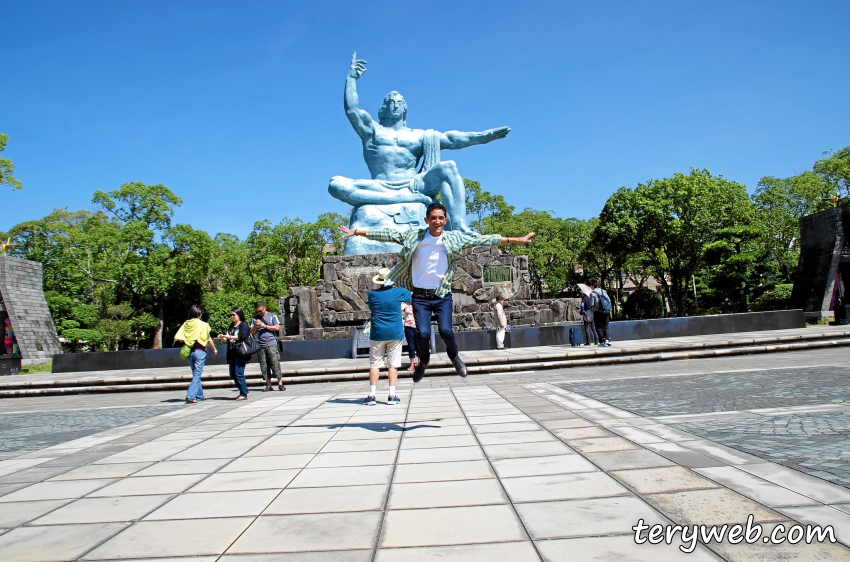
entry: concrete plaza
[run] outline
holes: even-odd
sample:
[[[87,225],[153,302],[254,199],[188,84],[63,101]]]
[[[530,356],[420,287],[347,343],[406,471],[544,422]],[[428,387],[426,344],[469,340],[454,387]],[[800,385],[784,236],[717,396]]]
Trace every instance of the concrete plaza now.
[[[399,388],[402,405],[387,406],[385,380],[380,386],[377,406],[362,406],[365,382],[343,382],[291,385],[286,392],[251,393],[249,402],[234,402],[231,389],[211,389],[204,404],[185,406],[180,391],[0,399],[0,559],[5,561],[100,560],[270,561],[501,560],[850,560],[850,498],[847,433],[850,404],[846,347],[706,359],[574,367],[569,369],[430,377],[417,384],[402,378]],[[833,525],[837,542],[778,544],[724,542],[699,545],[688,555],[673,544],[635,544],[632,528],[641,518],[648,524],[744,524],[749,514],[768,533],[778,525]]]

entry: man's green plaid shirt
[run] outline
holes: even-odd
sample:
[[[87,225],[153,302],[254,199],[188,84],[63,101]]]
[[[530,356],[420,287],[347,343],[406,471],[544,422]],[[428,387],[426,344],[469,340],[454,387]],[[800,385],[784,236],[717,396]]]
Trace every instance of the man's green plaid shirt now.
[[[400,261],[391,271],[387,278],[397,286],[403,287],[409,290],[414,290],[411,270],[414,250],[425,236],[427,229],[412,229],[402,232],[391,229],[375,229],[366,231],[365,236],[371,240],[401,244]],[[450,292],[453,278],[453,272],[457,261],[461,259],[465,249],[477,246],[489,246],[498,245],[501,240],[501,235],[471,235],[462,233],[458,231],[444,231],[442,237],[443,246],[446,250],[448,259],[448,270],[440,285],[436,290],[436,295],[442,298]]]

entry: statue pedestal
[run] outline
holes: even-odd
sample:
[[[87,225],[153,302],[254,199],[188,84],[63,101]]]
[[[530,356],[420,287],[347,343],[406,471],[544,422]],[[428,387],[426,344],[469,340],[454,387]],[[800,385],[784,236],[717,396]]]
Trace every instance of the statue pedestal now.
[[[578,320],[577,299],[557,299],[533,300],[527,256],[505,255],[496,247],[476,247],[466,252],[456,267],[452,284],[453,308],[453,326],[456,331],[488,329],[496,329],[492,307],[495,297],[501,293],[508,301],[505,307],[510,323],[515,327],[554,324]],[[397,252],[359,255],[324,256],[320,279],[314,287],[291,287],[289,297],[281,298],[280,307],[282,319],[287,336],[295,336],[299,339],[331,339],[352,337],[356,327],[362,327],[370,317],[368,306],[368,292],[378,287],[371,280],[381,268],[392,268],[400,261]]]

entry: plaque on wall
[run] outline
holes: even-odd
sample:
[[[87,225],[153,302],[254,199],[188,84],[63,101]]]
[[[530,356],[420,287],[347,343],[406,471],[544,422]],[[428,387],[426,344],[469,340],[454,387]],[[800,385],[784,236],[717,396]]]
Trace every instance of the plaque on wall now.
[[[483,266],[483,283],[488,284],[512,282],[512,267],[508,266]]]

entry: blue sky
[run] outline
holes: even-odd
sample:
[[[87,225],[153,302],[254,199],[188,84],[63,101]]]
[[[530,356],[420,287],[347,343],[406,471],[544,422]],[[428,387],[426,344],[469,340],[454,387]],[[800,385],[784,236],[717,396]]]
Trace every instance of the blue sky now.
[[[513,131],[507,139],[442,155],[457,162],[461,173],[517,206],[551,210],[563,218],[595,216],[615,189],[700,166],[753,188],[762,175],[790,176],[810,166],[824,150],[850,145],[848,79],[850,3],[845,1],[469,2],[360,1],[268,2],[43,2],[4,0],[2,9],[0,131],[11,136],[4,156],[14,161],[23,192],[0,189],[0,231],[58,208],[89,209],[94,190],[111,190],[128,181],[166,184],[186,201],[176,219],[213,233],[223,231],[245,236],[256,220],[295,217],[311,220],[325,211],[344,212],[347,207],[326,193],[330,176],[368,177],[359,141],[342,112],[342,90],[352,50],[370,63],[358,85],[362,107],[374,115],[385,93],[395,88],[407,97],[410,127],[477,131],[507,124]]]

